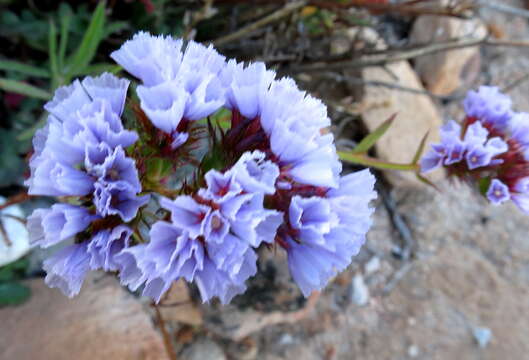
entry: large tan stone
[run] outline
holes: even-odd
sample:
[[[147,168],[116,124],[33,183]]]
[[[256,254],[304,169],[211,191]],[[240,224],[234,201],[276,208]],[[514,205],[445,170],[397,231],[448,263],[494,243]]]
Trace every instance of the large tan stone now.
[[[113,277],[97,274],[87,280],[80,295],[70,300],[55,289],[49,289],[42,279],[35,279],[26,284],[31,287],[32,295],[28,302],[18,307],[11,307],[0,309],[0,358],[8,360],[72,360],[114,359],[141,360],[158,360],[167,358],[162,339],[154,327],[149,314],[144,310],[143,306],[135,297],[124,290]]]
[[[478,76],[480,69],[480,53],[479,46],[461,48],[416,58],[414,64],[415,69],[429,91],[437,95],[448,95],[464,86],[473,82]],[[424,15],[419,17],[414,23],[410,37],[410,43],[425,44],[446,41],[457,38],[483,38],[488,34],[484,25],[479,19],[465,20],[454,18]]]
[[[398,114],[392,126],[382,138],[377,142],[376,147],[377,156],[383,160],[396,163],[410,163],[424,135],[429,131],[427,146],[432,142],[438,141],[439,128],[442,124],[442,120],[434,103],[428,96],[391,88],[378,86],[366,86],[362,102],[365,110],[361,114],[369,131],[373,131],[383,122],[394,114]],[[381,67],[371,67],[363,69],[362,74],[363,78],[366,82],[375,81],[394,84],[398,86],[420,90],[424,90],[416,74],[407,61],[389,64],[385,69]],[[413,172],[395,171],[387,171],[386,174],[391,182],[396,185],[407,182],[420,183]],[[428,176],[432,181],[440,180],[443,174],[440,170]]]

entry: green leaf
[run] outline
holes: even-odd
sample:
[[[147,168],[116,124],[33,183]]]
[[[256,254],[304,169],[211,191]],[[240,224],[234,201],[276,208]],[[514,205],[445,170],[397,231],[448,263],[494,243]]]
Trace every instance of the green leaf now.
[[[120,32],[126,29],[130,28],[130,26],[128,22],[122,21],[114,21],[106,26],[103,33],[103,37],[105,38],[110,35],[117,32]]]
[[[0,60],[0,70],[18,72],[26,75],[44,78],[49,78],[50,74],[47,70],[37,67],[10,60]]]
[[[390,127],[396,117],[396,114],[393,114],[390,118],[386,120],[378,127],[371,133],[364,138],[352,151],[354,153],[366,153],[386,132]]]
[[[84,35],[81,43],[70,60],[67,65],[68,70],[67,74],[71,76],[74,74],[81,73],[87,65],[91,62],[102,39],[103,35],[105,19],[105,1],[100,1],[92,16],[90,23]]]
[[[485,196],[489,188],[491,183],[491,179],[489,178],[481,178],[478,183],[478,187],[481,194]]]
[[[44,90],[28,84],[18,81],[4,78],[0,78],[0,89],[8,92],[12,92],[27,96],[44,100],[48,100],[51,98],[51,94]]]
[[[119,65],[108,63],[97,63],[99,64],[94,64],[86,66],[82,71],[75,73],[72,74],[72,76],[98,75],[104,72],[109,72],[113,74],[116,74],[122,71],[122,67]]]
[[[23,258],[16,261],[1,267],[0,268],[0,283],[14,280],[24,275],[29,265],[27,258]]]
[[[41,116],[39,120],[32,126],[30,128],[26,129],[19,134],[16,138],[19,141],[26,141],[31,139],[36,131],[41,128],[45,126],[47,119],[47,114],[44,112]]]
[[[8,282],[0,284],[0,306],[13,305],[17,305],[21,304],[26,301],[29,297],[31,293],[29,288],[19,283],[15,282]]]
[[[72,17],[72,13],[71,9],[67,3],[61,3],[59,10],[60,22],[60,38],[59,51],[58,56],[59,68],[62,69],[64,65],[68,40],[71,19]]]
[[[428,138],[429,132],[426,132],[421,141],[413,158],[412,163],[414,164],[418,163],[418,162],[420,158],[423,153],[427,138]]]
[[[9,281],[15,279],[16,275],[16,274],[13,268],[9,267],[9,265],[5,266],[0,268],[0,283]]]
[[[57,52],[57,38],[56,27],[54,22],[51,18],[49,22],[48,41],[48,54],[50,62],[50,71],[52,75],[52,87],[54,88],[60,84],[58,63]]]
[[[431,181],[420,174],[418,170],[416,174],[417,179],[418,179],[422,182],[429,186],[433,187],[435,189],[440,192],[440,189],[433,183]]]
[[[364,155],[351,152],[338,151],[338,154],[341,160],[354,164],[357,164],[375,168],[389,170],[412,171],[417,171],[419,167],[415,164],[404,164],[385,162],[381,160]]]

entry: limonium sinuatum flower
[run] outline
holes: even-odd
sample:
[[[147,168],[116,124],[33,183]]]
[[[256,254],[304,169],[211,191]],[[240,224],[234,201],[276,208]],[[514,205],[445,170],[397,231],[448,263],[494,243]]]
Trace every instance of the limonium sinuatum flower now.
[[[217,297],[224,304],[246,290],[246,281],[257,273],[258,250],[262,247],[286,250],[291,275],[305,296],[323,288],[333,276],[347,267],[365,241],[373,210],[369,203],[376,197],[373,174],[366,170],[342,176],[332,134],[324,130],[331,124],[325,105],[299,88],[291,78],[279,78],[262,63],[245,64],[226,59],[211,46],[140,32],[110,56],[141,83],[135,88],[138,101],[126,98],[129,81],[109,74],[79,80],[57,90],[53,100],[44,106],[49,113],[48,124],[34,136],[34,153],[30,161],[31,174],[26,183],[31,195],[57,196],[60,202],[47,209],[37,209],[28,220],[32,245],[44,247],[63,244],[44,264],[48,284],[71,296],[77,294],[88,271],[94,269],[117,273],[121,283],[159,303],[176,279],[183,279],[196,285],[204,302]],[[494,162],[502,147],[501,139],[487,139],[484,129],[476,129],[475,139],[470,139],[481,162]]]
[[[470,91],[463,102],[466,115],[461,125],[452,120],[441,128],[441,143],[432,145],[431,150],[424,155],[421,161],[422,172],[427,172],[442,166],[446,168],[450,175],[477,186],[484,196],[492,203],[496,205],[511,200],[525,213],[529,213],[529,114],[515,111],[511,108],[512,102],[508,96],[500,92],[496,87],[482,86],[476,91]]]

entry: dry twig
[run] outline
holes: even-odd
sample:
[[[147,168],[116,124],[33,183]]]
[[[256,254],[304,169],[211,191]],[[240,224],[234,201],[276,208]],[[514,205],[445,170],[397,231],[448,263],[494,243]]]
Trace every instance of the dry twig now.
[[[177,360],[177,358],[171,339],[170,335],[167,330],[165,322],[159,309],[157,305],[153,303],[152,307],[154,308],[156,316],[156,320],[159,327],[162,333],[164,344],[170,360]]]
[[[232,33],[215,40],[212,42],[216,46],[221,46],[229,42],[248,36],[252,32],[268,24],[276,21],[286,16],[307,4],[307,0],[295,1],[297,2],[288,3],[283,7],[267,16],[248,25]]]

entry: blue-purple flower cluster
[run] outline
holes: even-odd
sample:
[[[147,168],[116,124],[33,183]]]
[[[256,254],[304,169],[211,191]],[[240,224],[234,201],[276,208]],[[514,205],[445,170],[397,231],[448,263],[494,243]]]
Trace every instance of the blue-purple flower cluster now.
[[[290,272],[305,296],[324,287],[333,276],[347,267],[360,248],[371,225],[372,201],[376,196],[373,175],[367,170],[343,176],[332,136],[323,130],[331,124],[322,102],[299,90],[292,78],[279,79],[261,63],[245,65],[222,57],[211,47],[140,32],[111,55],[113,59],[143,83],[135,88],[140,104],[133,108],[138,119],[129,122],[137,132],[125,130],[121,119],[129,82],[107,74],[60,88],[46,108],[51,113],[47,126],[36,134],[34,141],[35,153],[30,161],[31,175],[27,182],[30,194],[56,196],[63,202],[49,208],[36,210],[28,220],[33,244],[45,247],[65,241],[74,241],[46,260],[47,283],[70,296],[77,294],[87,271],[94,268],[117,272],[122,283],[159,302],[175,280],[183,279],[196,284],[205,302],[217,296],[223,304],[246,290],[246,279],[256,274],[257,249],[263,246],[283,248],[287,253]],[[223,108],[231,111],[229,130],[217,130],[209,123],[211,148],[204,158],[198,159],[189,151],[197,142],[201,121]],[[175,182],[167,179],[181,173],[182,158],[197,169]],[[147,209],[158,205],[158,210],[147,216]],[[489,141],[481,145],[486,148],[498,145]],[[166,184],[179,184],[172,189]]]
[[[146,203],[149,197],[137,195],[142,191],[134,159],[126,156],[125,149],[135,143],[138,137],[135,132],[124,129],[121,118],[129,82],[106,73],[97,78],[87,77],[81,82],[75,81],[72,85],[58,89],[53,100],[44,106],[50,114],[46,127],[38,131],[34,139],[34,153],[30,161],[31,176],[26,183],[30,195],[58,196],[64,202],[54,205],[49,209],[38,209],[28,219],[31,244],[43,247],[48,247],[77,236],[75,243],[67,246],[48,259],[43,265],[47,273],[46,281],[50,287],[59,287],[65,293],[72,296],[78,293],[85,275],[88,269],[116,270],[112,258],[119,250],[127,245],[132,231],[121,223],[129,222],[135,217],[138,209]],[[106,225],[105,230],[99,230],[99,225]],[[90,236],[85,239],[84,232],[89,232]]]
[[[529,113],[513,112],[511,99],[495,87],[483,86],[477,91],[470,91],[464,101],[464,105],[466,116],[462,124],[451,121],[441,128],[441,143],[432,145],[432,149],[421,159],[421,168],[424,173],[442,166],[446,168],[450,176],[455,176],[470,183],[478,185],[479,189],[491,203],[498,204],[511,200],[524,212],[529,213]]]

